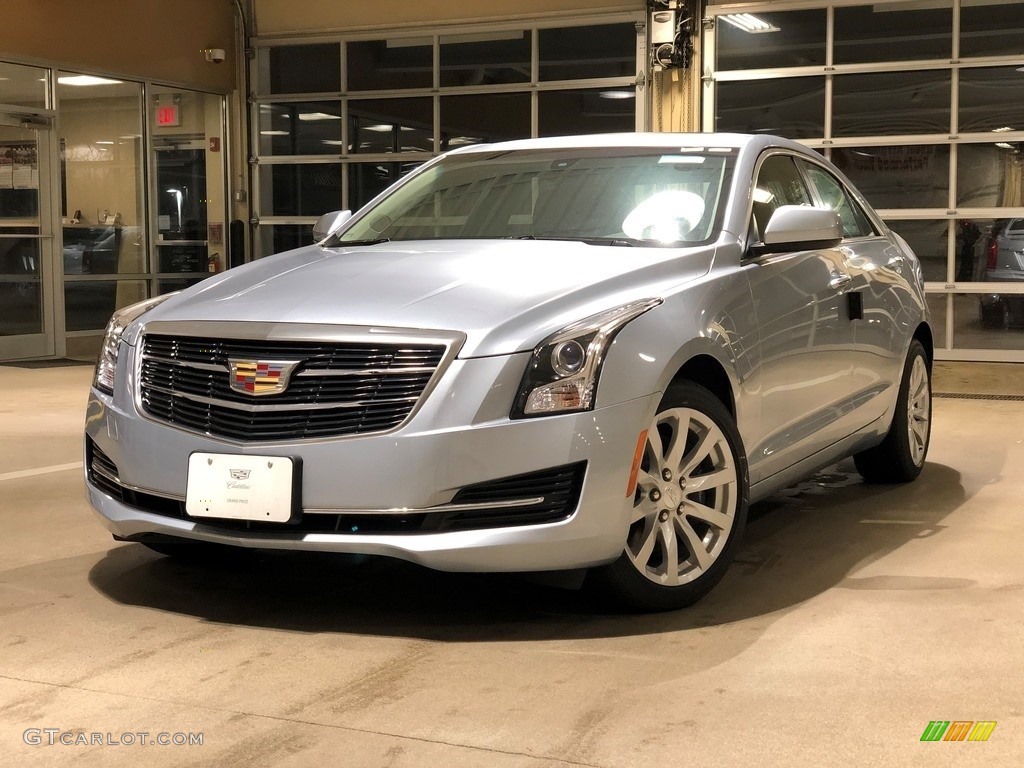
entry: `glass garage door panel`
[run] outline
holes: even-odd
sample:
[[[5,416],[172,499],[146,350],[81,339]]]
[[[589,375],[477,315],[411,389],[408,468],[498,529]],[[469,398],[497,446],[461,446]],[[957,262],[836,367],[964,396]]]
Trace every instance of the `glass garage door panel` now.
[[[38,356],[50,353],[50,343],[46,337],[44,275],[45,244],[42,235],[40,212],[40,143],[36,129],[16,127],[18,120],[4,120],[0,125],[0,359],[7,358]]]

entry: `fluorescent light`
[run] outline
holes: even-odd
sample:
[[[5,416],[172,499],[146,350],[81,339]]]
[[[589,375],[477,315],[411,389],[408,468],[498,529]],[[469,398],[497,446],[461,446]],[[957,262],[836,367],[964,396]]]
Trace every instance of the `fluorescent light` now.
[[[120,84],[124,81],[86,75],[77,75],[75,76],[64,76],[58,78],[58,83],[62,85],[77,86],[90,86],[112,84]]]
[[[451,147],[462,146],[480,143],[482,139],[470,137],[463,137],[453,137],[448,140],[448,146]]]
[[[390,132],[393,130],[394,126],[390,124],[377,124],[373,125],[367,125],[361,126],[361,129],[370,131],[375,132]]]
[[[264,130],[260,131],[260,135],[269,136],[282,136],[289,135],[289,131],[277,130]]]
[[[343,140],[322,140],[321,143],[330,146],[339,146],[343,145]]]
[[[312,113],[299,113],[299,121],[314,121],[337,120],[341,119],[341,115],[334,115],[321,112],[316,112]]]
[[[113,141],[101,140],[97,141],[93,143],[100,145],[113,145],[114,143]]]
[[[743,31],[752,34],[775,32],[780,31],[780,29],[765,21],[751,14],[743,13],[738,14],[728,14],[720,16],[718,18]]]
[[[1005,127],[995,128],[997,129],[992,129],[993,132],[1011,132],[1014,130],[1012,127],[1004,126]]]
[[[998,142],[995,146],[1005,149],[1012,150],[1016,149],[1012,144],[1002,142]]]
[[[605,99],[618,100],[635,99],[635,91],[629,90],[607,90],[598,92],[599,97]]]

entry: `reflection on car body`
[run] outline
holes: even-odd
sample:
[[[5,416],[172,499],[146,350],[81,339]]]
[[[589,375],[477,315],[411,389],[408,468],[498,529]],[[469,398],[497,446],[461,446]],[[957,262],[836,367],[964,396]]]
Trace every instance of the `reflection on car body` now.
[[[929,444],[932,339],[918,261],[904,241],[888,229],[844,177],[818,155],[793,142],[768,136],[633,134],[524,141],[460,149],[431,161],[352,216],[331,213],[317,226],[321,242],[231,270],[187,290],[119,311],[109,324],[93,387],[86,443],[88,498],[115,537],[181,556],[211,544],[388,555],[455,572],[588,570],[592,583],[635,608],[657,610],[691,604],[714,586],[737,550],[749,503],[847,455],[871,481],[911,481],[921,470]]]

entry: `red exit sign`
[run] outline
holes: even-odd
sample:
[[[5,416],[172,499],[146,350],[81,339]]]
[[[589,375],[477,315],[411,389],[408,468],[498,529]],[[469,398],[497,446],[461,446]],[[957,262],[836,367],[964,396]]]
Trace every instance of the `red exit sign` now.
[[[156,121],[158,126],[180,126],[180,117],[178,105],[163,105],[157,107],[156,114]]]

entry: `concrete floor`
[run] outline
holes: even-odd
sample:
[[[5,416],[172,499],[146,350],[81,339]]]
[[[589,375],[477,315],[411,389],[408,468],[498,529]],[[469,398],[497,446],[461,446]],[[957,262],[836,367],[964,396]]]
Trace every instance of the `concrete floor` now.
[[[357,563],[337,558],[267,553],[207,567],[177,564],[136,545],[115,544],[94,519],[83,497],[79,461],[88,367],[0,368],[0,765],[292,766],[336,765],[354,768],[625,766],[1011,766],[1024,754],[1024,630],[1024,517],[1024,402],[938,398],[934,410],[934,440],[921,480],[904,487],[866,487],[846,462],[755,507],[739,560],[710,597],[688,611],[652,616],[604,615],[579,594],[538,587],[510,578],[439,574],[392,561]],[[937,368],[937,392],[1024,391],[1023,366],[945,366]],[[998,724],[987,743],[921,743],[930,720],[995,720]],[[202,746],[116,745],[139,733],[202,733]],[[48,729],[108,741],[90,745],[26,745],[25,729]]]

